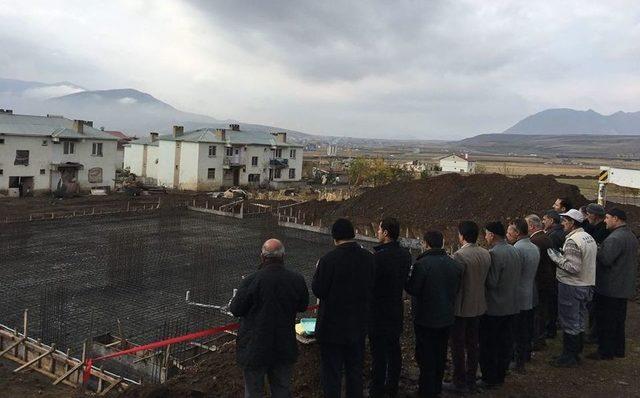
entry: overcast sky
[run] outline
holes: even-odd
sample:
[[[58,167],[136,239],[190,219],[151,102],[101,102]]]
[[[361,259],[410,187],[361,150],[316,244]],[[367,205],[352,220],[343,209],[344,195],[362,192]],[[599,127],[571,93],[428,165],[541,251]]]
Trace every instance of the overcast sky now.
[[[504,130],[525,116],[550,107],[591,108],[602,113],[640,110],[640,4],[637,0],[553,1],[335,1],[200,0],[114,1],[0,0],[0,77],[50,82],[67,80],[90,89],[137,88],[183,110],[316,133],[384,137],[455,138]]]

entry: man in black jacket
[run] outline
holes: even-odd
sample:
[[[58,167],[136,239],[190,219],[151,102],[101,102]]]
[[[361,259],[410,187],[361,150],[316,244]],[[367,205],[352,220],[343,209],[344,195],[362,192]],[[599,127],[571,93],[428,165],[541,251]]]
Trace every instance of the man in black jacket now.
[[[363,377],[364,347],[372,295],[374,276],[374,256],[354,241],[355,235],[353,226],[348,219],[338,219],[332,226],[332,235],[336,248],[322,257],[318,262],[312,283],[313,294],[320,300],[316,330],[316,338],[320,346],[321,362],[321,382],[325,398],[340,398],[342,373],[344,368],[346,383],[346,396],[352,398],[361,398],[363,394]]]
[[[369,329],[369,338],[372,360],[371,383],[369,391],[371,398],[384,396],[385,393],[392,397],[397,395],[398,385],[402,363],[400,337],[402,333],[404,312],[402,296],[404,287],[411,264],[411,255],[407,249],[401,247],[397,241],[400,231],[400,224],[395,218],[385,218],[378,224],[377,237],[381,244],[374,247],[375,269],[375,279],[373,291],[373,303],[371,313],[371,323]]]
[[[596,203],[590,203],[586,208],[588,223],[585,223],[584,230],[592,236],[598,245],[602,244],[602,243],[610,233],[605,222],[605,211],[604,207]]]
[[[627,311],[627,300],[633,297],[636,293],[636,284],[638,269],[638,239],[627,225],[625,212],[619,209],[614,208],[607,211],[605,221],[610,233],[599,248],[597,255],[596,283],[595,288],[597,298],[595,312],[597,318],[598,338],[598,351],[586,357],[597,360],[619,358],[625,357],[625,326]]]
[[[412,308],[416,341],[415,354],[420,370],[418,393],[420,397],[436,397],[441,393],[446,357],[449,331],[455,320],[454,314],[456,297],[461,281],[463,270],[463,266],[449,257],[443,248],[443,234],[437,231],[429,231],[424,234],[423,246],[425,250],[417,259],[413,266],[405,288],[408,293],[413,296]]]
[[[270,239],[263,244],[261,256],[262,262],[258,271],[244,278],[230,306],[231,313],[242,319],[236,342],[237,349],[237,363],[243,368],[245,385],[245,398],[264,397],[264,377],[268,377],[272,397],[291,398],[290,385],[293,366],[297,358],[298,352],[295,330],[296,313],[305,311],[309,302],[309,295],[305,280],[301,275],[284,267],[284,247],[281,242],[275,239]]]

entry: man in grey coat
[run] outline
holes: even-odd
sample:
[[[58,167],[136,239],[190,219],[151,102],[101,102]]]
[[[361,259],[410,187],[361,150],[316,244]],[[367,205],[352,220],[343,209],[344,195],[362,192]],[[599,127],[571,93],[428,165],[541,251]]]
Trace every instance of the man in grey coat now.
[[[549,256],[556,264],[557,268],[556,277],[558,281],[558,311],[560,323],[563,330],[563,353],[551,362],[554,367],[576,367],[580,360],[579,355],[582,350],[582,343],[587,321],[587,306],[592,297],[595,284],[597,244],[593,238],[583,230],[582,225],[585,216],[578,210],[572,209],[562,215],[564,228],[567,233],[562,253],[548,249]]]
[[[504,226],[500,221],[488,223],[485,228],[485,239],[491,247],[490,256],[492,261],[485,284],[486,288],[487,312],[482,316],[479,327],[480,355],[479,360],[482,373],[481,387],[492,388],[503,384],[507,368],[511,358],[513,342],[513,318],[519,311],[519,306],[517,300],[517,293],[521,270],[521,260],[515,248],[507,243],[505,239],[506,232]]]
[[[534,322],[534,308],[536,303],[534,303],[535,282],[535,278],[540,259],[540,253],[538,247],[532,243],[529,237],[528,225],[525,219],[517,218],[512,224],[518,234],[514,247],[518,253],[521,261],[522,270],[518,286],[518,298],[519,312],[516,317],[515,328],[516,349],[515,354],[516,371],[520,373],[525,373],[525,362],[530,359],[532,347],[532,342]]]
[[[611,359],[625,356],[625,327],[627,300],[635,294],[638,262],[638,239],[626,224],[626,215],[624,211],[614,208],[606,212],[605,221],[610,234],[603,242],[597,253],[596,284],[596,305],[595,310],[598,340],[598,351],[587,357],[593,359]]]
[[[485,283],[491,264],[491,256],[488,250],[477,245],[476,243],[479,233],[479,226],[474,221],[462,221],[458,226],[458,238],[461,248],[453,254],[452,258],[463,266],[463,273],[460,287],[457,294],[455,306],[455,322],[451,330],[450,346],[452,354],[453,370],[453,378],[452,383],[446,383],[442,386],[448,390],[462,393],[476,390],[476,374],[478,366],[478,333],[480,318],[487,310],[485,294]]]

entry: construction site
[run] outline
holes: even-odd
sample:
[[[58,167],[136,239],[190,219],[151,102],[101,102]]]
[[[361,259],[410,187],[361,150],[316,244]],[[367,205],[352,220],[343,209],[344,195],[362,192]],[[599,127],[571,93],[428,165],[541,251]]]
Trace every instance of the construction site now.
[[[8,380],[2,386],[20,391],[26,380],[14,375],[38,372],[50,377],[37,387],[50,397],[72,396],[79,385],[84,359],[236,322],[225,309],[243,277],[257,269],[261,244],[270,237],[284,241],[287,266],[303,274],[310,285],[316,261],[334,246],[326,228],[337,216],[353,219],[359,241],[368,248],[374,245],[375,228],[382,217],[393,216],[401,220],[403,244],[413,248],[416,256],[422,231],[431,227],[445,231],[447,251],[457,249],[455,226],[460,220],[471,219],[481,225],[492,220],[505,220],[547,210],[558,196],[570,198],[576,207],[589,202],[575,186],[558,183],[553,177],[536,175],[514,178],[494,174],[465,176],[451,174],[371,188],[345,201],[285,201],[221,199],[185,195],[135,200],[102,199],[95,203],[51,209],[41,205],[25,211],[0,203],[0,239],[2,295],[0,310],[0,353],[12,362],[0,365],[0,379]],[[242,374],[235,364],[233,335],[222,333],[97,363],[91,380],[76,394],[136,397],[237,397],[242,395]],[[596,374],[613,379],[596,384],[602,394],[613,391],[615,396],[637,396],[640,357],[638,303],[631,303],[628,325],[630,342],[629,357]],[[527,377],[516,377],[515,383],[492,396],[545,396],[562,383],[562,372],[546,368],[543,361],[553,350],[539,356]],[[294,397],[320,397],[317,346],[302,345],[300,360],[294,374]],[[409,387],[417,379],[410,322],[405,322],[402,384]],[[595,386],[589,382],[600,364],[591,364],[580,370],[579,387],[568,388],[564,396],[581,396]],[[624,205],[633,230],[640,233],[640,207]],[[514,391],[524,391],[542,380],[547,381],[542,391],[513,395]],[[64,390],[49,389],[53,381],[69,384]]]

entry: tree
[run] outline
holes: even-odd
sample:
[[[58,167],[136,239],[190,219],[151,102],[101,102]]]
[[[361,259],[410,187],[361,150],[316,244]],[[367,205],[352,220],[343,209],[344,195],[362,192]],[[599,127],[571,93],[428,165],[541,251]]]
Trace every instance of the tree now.
[[[394,181],[408,181],[413,179],[413,173],[396,165],[391,165],[387,163],[381,158],[371,159],[357,158],[352,161],[349,167],[348,172],[351,184],[355,186],[367,185],[371,185],[375,186],[387,184]]]

